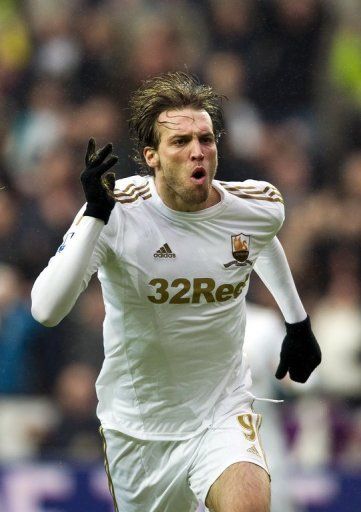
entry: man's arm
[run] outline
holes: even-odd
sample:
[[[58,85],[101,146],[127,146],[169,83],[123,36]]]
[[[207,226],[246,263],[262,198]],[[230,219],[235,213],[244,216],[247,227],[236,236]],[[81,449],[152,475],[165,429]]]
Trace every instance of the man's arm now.
[[[75,230],[70,229],[66,236],[65,241],[59,249],[57,254],[50,260],[48,266],[43,270],[34,283],[31,294],[32,303],[31,310],[33,317],[39,322],[48,327],[56,326],[71,310],[81,292],[86,288],[91,276],[95,272],[101,261],[101,254],[95,254],[95,248],[104,225],[101,220],[89,217],[83,217],[78,226],[74,226]]]
[[[254,269],[264,283],[273,295],[283,315],[286,322],[291,323],[299,322],[305,319],[307,315],[298,293],[282,246],[277,237],[274,237],[259,254]]]
[[[117,161],[117,157],[110,154],[112,150],[112,145],[108,144],[96,152],[94,139],[90,139],[85,159],[86,167],[81,176],[81,180],[87,202],[80,218],[75,220],[58,251],[34,283],[31,295],[32,301],[32,315],[39,322],[49,327],[57,325],[69,312],[74,305],[80,293],[86,288],[91,276],[97,269],[105,256],[106,249],[98,241],[104,225],[108,222],[110,214],[115,202],[105,189],[113,190],[115,181],[114,173],[109,176],[105,183],[106,173]]]
[[[321,363],[321,350],[311,329],[310,320],[303,306],[299,296],[283,249],[278,239],[274,237],[261,252],[256,262],[254,269],[274,297],[285,319],[286,335],[283,341],[280,356],[280,363],[276,372],[276,377],[281,380],[289,372],[290,378],[297,382],[306,382],[311,373]]]

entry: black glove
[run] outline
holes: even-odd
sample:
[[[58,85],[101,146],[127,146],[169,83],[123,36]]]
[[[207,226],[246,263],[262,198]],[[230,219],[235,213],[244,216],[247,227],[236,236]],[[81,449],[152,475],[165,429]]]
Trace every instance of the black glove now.
[[[85,158],[86,167],[80,177],[87,203],[84,215],[94,217],[103,220],[106,225],[108,221],[115,202],[114,198],[111,195],[114,189],[115,183],[115,174],[111,172],[106,172],[118,161],[118,157],[111,154],[113,147],[110,143],[96,151],[95,141],[92,137],[89,141]],[[105,160],[109,155],[109,159]]]
[[[286,328],[286,335],[282,344],[280,356],[280,362],[275,375],[278,380],[284,378],[288,371],[291,379],[296,382],[305,383],[313,371],[321,363],[321,352],[320,347],[311,329],[311,325],[309,315],[304,321],[291,324],[285,322]]]

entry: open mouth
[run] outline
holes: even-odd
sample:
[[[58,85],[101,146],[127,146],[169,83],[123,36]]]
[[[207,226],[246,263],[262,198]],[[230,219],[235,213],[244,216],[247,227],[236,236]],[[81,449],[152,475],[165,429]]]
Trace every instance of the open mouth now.
[[[196,183],[199,184],[203,184],[206,179],[206,172],[204,168],[202,167],[198,167],[196,168],[195,168],[191,176],[191,180]]]

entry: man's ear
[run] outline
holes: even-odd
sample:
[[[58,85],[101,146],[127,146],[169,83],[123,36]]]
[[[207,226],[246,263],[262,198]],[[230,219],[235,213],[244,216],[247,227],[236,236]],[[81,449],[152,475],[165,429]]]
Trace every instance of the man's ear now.
[[[155,169],[159,164],[159,159],[158,152],[152,147],[148,146],[146,147],[145,147],[143,151],[143,155],[147,164],[149,168]]]

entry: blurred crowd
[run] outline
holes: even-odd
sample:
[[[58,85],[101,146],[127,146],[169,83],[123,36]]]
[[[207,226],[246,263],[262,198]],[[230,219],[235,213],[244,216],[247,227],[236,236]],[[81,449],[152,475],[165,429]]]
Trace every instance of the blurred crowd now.
[[[102,323],[104,312],[98,284],[95,278],[70,315],[57,327],[49,330],[35,323],[30,316],[29,294],[33,281],[54,253],[83,200],[79,178],[88,139],[92,135],[100,145],[112,140],[119,158],[116,171],[120,178],[137,172],[127,131],[129,93],[147,76],[170,70],[185,70],[195,73],[224,96],[226,133],[221,140],[218,178],[228,180],[260,179],[269,181],[281,190],[286,202],[286,221],[280,234],[299,290],[324,353],[323,364],[309,384],[303,387],[288,385],[274,389],[274,394],[287,397],[283,422],[289,445],[298,464],[306,463],[305,453],[312,453],[311,464],[340,464],[360,468],[361,414],[361,244],[361,13],[358,0],[79,0],[2,0],[0,12],[0,417],[0,435],[17,400],[22,405],[27,397],[41,397],[54,403],[54,411],[46,413],[48,428],[34,420],[26,435],[33,440],[35,453],[48,455],[68,447],[71,453],[100,454],[89,433],[95,430],[93,384],[102,360]],[[268,293],[254,277],[249,298],[260,306],[276,309]],[[0,459],[12,454],[6,443],[0,444]]]

